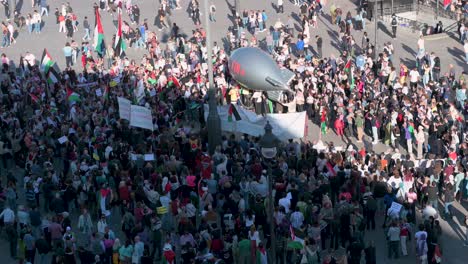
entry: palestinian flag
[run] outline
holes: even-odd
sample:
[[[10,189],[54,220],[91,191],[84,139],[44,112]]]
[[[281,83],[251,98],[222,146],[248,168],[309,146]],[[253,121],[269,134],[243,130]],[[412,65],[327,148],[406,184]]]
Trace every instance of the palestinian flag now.
[[[304,244],[304,240],[295,236],[295,232],[293,227],[292,226],[291,224],[289,228],[291,240],[293,241],[300,242],[302,244]]]
[[[50,55],[47,50],[48,49],[44,49],[41,61],[41,69],[43,72],[47,74],[49,70],[55,63],[52,59]]]
[[[147,81],[149,84],[154,85],[157,83],[157,78],[155,73],[154,72],[153,70],[149,75]]]
[[[98,54],[100,57],[104,56],[105,50],[104,37],[104,33],[101,21],[100,13],[98,8],[96,8],[95,13],[95,22],[94,41],[94,45],[93,45],[95,50]]]
[[[46,72],[47,82],[50,84],[54,84],[58,82],[60,77],[59,76],[58,72],[59,72],[57,68],[55,62],[54,65],[48,69],[48,72]]]
[[[354,70],[351,70],[349,74],[349,80],[350,88],[353,89],[354,89],[355,85]]]
[[[443,6],[444,4],[444,9],[446,9],[446,10],[450,7],[452,0],[444,0]],[[439,4],[438,2],[437,4]]]
[[[233,120],[233,115],[235,119],[235,121],[240,121],[241,119],[241,117],[236,108],[233,104],[230,104],[228,112],[228,122],[232,122]]]
[[[170,87],[175,86],[177,88],[181,87],[180,86],[179,80],[174,76],[173,75],[169,77],[168,80],[168,86]]]
[[[35,95],[31,93],[28,95],[30,95],[32,102],[36,103],[37,104],[41,103],[40,102],[40,99]]]
[[[352,61],[353,60],[349,59],[348,60],[344,67],[345,72],[349,73],[351,71]]]
[[[80,102],[81,100],[80,95],[69,88],[67,88],[67,98],[68,102],[72,103],[75,102]]]
[[[125,42],[123,38],[122,31],[122,9],[120,8],[118,8],[118,25],[117,32],[115,37],[114,48],[115,55],[119,56],[120,57],[124,56],[126,48],[126,46]]]
[[[110,88],[108,84],[105,88],[103,97],[105,101],[108,101],[109,100],[109,96]]]

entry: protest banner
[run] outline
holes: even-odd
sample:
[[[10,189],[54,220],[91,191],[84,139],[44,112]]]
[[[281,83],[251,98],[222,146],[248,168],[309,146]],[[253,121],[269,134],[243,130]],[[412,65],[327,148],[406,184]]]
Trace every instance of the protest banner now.
[[[120,97],[118,97],[119,113],[121,119],[124,119],[130,121],[131,111],[131,101],[127,99]]]
[[[143,128],[146,129],[153,130],[152,114],[150,109],[140,106],[135,105],[131,105],[130,118],[130,126]]]

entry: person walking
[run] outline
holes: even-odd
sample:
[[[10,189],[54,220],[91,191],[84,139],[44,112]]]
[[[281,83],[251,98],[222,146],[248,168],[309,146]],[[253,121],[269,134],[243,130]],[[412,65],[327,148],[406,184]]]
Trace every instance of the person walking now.
[[[392,28],[392,36],[394,40],[396,37],[397,31],[397,27],[398,23],[397,18],[395,14],[392,14],[391,26]]]
[[[47,0],[40,0],[41,13],[40,11],[41,18],[44,14],[47,16],[49,15],[48,9]]]
[[[417,148],[417,159],[419,160],[423,158],[423,145],[425,141],[425,137],[424,130],[422,126],[419,126],[418,129],[418,131],[415,136],[416,140]]]
[[[68,41],[63,49],[63,50],[66,62],[66,66],[67,68],[73,66],[73,64],[72,55],[73,51],[69,42]]]
[[[388,247],[388,258],[392,260],[392,256],[396,259],[400,258],[399,257],[399,253],[400,235],[400,229],[397,225],[396,222],[393,222],[387,233]]]
[[[401,251],[403,256],[407,256],[408,255],[407,244],[408,239],[410,230],[410,226],[403,218],[402,223],[400,229],[400,237]]]
[[[65,21],[66,17],[61,14],[60,13],[58,18],[59,24],[59,32],[62,32],[66,34],[66,30]]]
[[[31,14],[28,14],[25,19],[25,23],[27,27],[29,35],[30,34],[33,32],[33,19]]]
[[[14,38],[15,32],[14,26],[12,25],[11,21],[9,21],[7,27],[8,31],[9,39],[10,44],[15,43],[16,43],[16,39]]]
[[[278,0],[277,5],[277,13],[284,13],[284,5],[283,0]]]
[[[39,34],[41,31],[41,24],[42,20],[41,16],[36,9],[33,14],[33,18],[34,30],[36,33],[37,34]]]
[[[85,41],[89,41],[91,39],[90,36],[90,26],[87,16],[85,16],[83,22],[83,26],[85,33],[84,37],[82,38],[84,42]]]
[[[444,205],[445,213],[446,217],[451,218],[453,218],[453,215],[451,211],[451,207],[455,199],[454,187],[453,187],[452,183],[448,182],[445,187],[444,194]]]
[[[212,3],[209,8],[209,18],[211,22],[216,22],[216,5],[215,7],[214,3]]]
[[[65,22],[66,31],[67,35],[67,39],[68,38],[72,39],[73,37],[74,32],[73,23],[72,19],[70,15],[67,15]]]

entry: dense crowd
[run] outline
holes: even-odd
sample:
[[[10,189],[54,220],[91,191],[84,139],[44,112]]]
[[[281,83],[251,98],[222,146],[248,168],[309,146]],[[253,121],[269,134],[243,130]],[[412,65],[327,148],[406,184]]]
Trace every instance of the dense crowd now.
[[[451,219],[453,202],[461,203],[468,199],[468,141],[466,123],[468,112],[466,73],[451,64],[449,69],[441,69],[441,57],[425,48],[424,35],[416,42],[418,53],[415,65],[393,63],[393,43],[386,43],[382,50],[375,50],[366,35],[360,41],[353,38],[354,30],[365,30],[365,18],[360,10],[356,16],[334,4],[328,9],[339,34],[339,55],[322,56],[322,37],[310,34],[313,28],[318,27],[317,18],[325,12],[321,1],[296,1],[302,20],[298,33],[293,20],[271,22],[263,10],[246,10],[236,15],[235,23],[226,38],[231,45],[221,47],[214,43],[212,61],[219,104],[240,103],[259,114],[306,111],[310,121],[319,126],[321,136],[335,132],[347,144],[345,148],[321,141],[312,142],[306,138],[283,142],[274,160],[265,160],[261,154],[259,138],[246,135],[223,134],[222,141],[213,154],[208,152],[208,135],[202,105],[208,100],[207,51],[205,30],[201,26],[185,37],[176,23],[168,25],[165,18],[168,10],[181,7],[179,1],[163,1],[155,23],[171,28],[170,36],[164,45],[158,37],[158,28],[140,19],[138,6],[129,1],[121,1],[131,20],[123,25],[123,35],[130,48],[138,48],[146,53],[140,61],[115,54],[111,44],[102,57],[96,54],[90,40],[90,22],[81,23],[85,34],[81,45],[73,40],[76,24],[72,9],[65,4],[56,14],[58,27],[70,38],[63,50],[67,64],[56,82],[48,82],[33,54],[27,52],[15,67],[6,54],[2,54],[0,126],[0,192],[2,232],[10,243],[10,255],[21,262],[40,263],[153,263],[157,259],[169,263],[362,263],[378,263],[374,242],[366,238],[366,233],[380,226],[375,219],[384,216],[383,228],[390,258],[415,255],[419,263],[439,263],[450,250],[441,244],[440,218]],[[290,86],[294,92],[279,102],[240,87],[229,74],[228,60],[230,52],[238,47],[261,46],[256,34],[268,30],[264,47],[281,66],[292,70],[296,75]],[[119,116],[118,96],[152,110],[154,130],[135,128]],[[100,0],[96,7],[115,16],[117,1]],[[199,3],[194,0],[189,5],[194,23],[200,24]],[[29,32],[41,32],[35,14],[26,22]],[[382,154],[372,150],[380,142],[387,146]],[[216,6],[210,5],[210,21],[216,21]],[[275,245],[270,234],[270,224],[275,226]],[[269,201],[268,182],[273,188],[273,200]],[[278,1],[277,12],[283,11],[283,1]],[[141,158],[148,153],[154,154],[154,160]],[[270,202],[274,208],[272,220],[268,210]],[[80,62],[83,70],[71,67]],[[274,247],[277,259],[270,258]],[[71,93],[80,95],[71,101]],[[32,0],[33,5],[45,2]]]

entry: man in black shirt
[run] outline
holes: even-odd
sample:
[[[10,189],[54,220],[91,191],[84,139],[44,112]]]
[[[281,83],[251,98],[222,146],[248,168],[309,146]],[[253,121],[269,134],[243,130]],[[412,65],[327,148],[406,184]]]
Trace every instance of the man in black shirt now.
[[[360,262],[361,257],[361,253],[363,249],[363,247],[359,241],[355,239],[353,239],[353,242],[348,246],[347,251],[348,254],[350,258],[349,264],[359,264]]]

